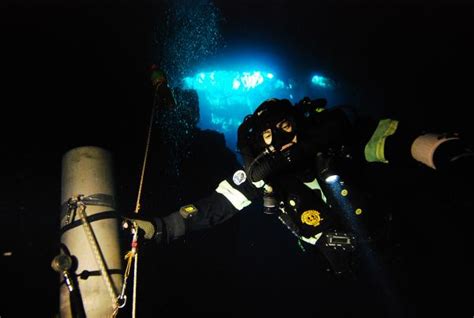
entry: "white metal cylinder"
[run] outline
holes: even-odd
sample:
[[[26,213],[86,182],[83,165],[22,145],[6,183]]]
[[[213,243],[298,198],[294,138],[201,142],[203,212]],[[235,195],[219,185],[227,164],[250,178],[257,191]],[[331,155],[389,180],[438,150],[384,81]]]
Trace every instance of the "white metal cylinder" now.
[[[107,151],[98,147],[87,146],[72,149],[63,156],[62,165],[61,202],[63,209],[60,222],[62,232],[61,243],[69,252],[72,258],[77,261],[77,268],[74,268],[76,276],[85,271],[96,273],[101,272],[98,262],[82,224],[78,213],[68,217],[66,205],[70,198],[76,198],[80,195],[106,198],[101,204],[86,205],[85,211],[88,217],[93,216],[97,219],[91,219],[89,223],[107,268],[111,273],[112,286],[115,294],[119,291],[122,285],[122,265],[119,236],[119,227],[117,218],[106,212],[115,212],[115,197],[112,155]],[[77,278],[78,285],[86,317],[111,317],[113,310],[113,303],[110,291],[101,275],[92,275],[85,279]],[[63,283],[60,288],[60,317],[72,317],[69,292]]]

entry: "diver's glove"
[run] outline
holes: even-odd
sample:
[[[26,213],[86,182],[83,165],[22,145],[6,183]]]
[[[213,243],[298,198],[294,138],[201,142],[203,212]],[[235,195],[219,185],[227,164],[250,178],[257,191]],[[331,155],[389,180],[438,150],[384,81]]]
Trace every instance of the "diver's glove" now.
[[[134,222],[138,225],[139,233],[145,240],[153,240],[158,244],[165,244],[181,237],[185,234],[186,225],[185,227],[185,217],[187,212],[183,210],[189,206],[185,206],[178,211],[172,213],[164,217],[144,217],[137,215],[130,218],[124,217],[122,223],[122,228],[127,229],[131,229]],[[191,212],[195,214],[195,211]]]
[[[161,218],[156,218],[146,217],[135,215],[128,217],[122,217],[122,229],[127,230],[132,230],[135,223],[138,228],[139,237],[144,239],[147,241],[153,240],[160,244],[165,240],[164,235],[165,231],[164,228],[164,224]]]
[[[127,230],[133,228],[133,224],[135,223],[139,230],[139,234],[145,239],[148,240],[153,239],[158,230],[156,230],[160,227],[161,223],[152,218],[145,218],[137,215],[137,216],[133,218],[123,217],[122,220],[122,228]],[[160,223],[160,225],[156,224]]]

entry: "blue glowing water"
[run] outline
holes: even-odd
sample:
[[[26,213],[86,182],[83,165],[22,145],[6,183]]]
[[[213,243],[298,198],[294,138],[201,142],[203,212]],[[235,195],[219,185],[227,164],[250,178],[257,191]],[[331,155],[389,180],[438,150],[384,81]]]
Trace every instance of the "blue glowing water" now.
[[[197,90],[199,98],[200,114],[199,128],[215,130],[224,134],[228,147],[235,151],[237,130],[245,116],[252,113],[264,100],[271,98],[286,98],[294,103],[306,96],[313,98],[327,98],[328,108],[341,102],[348,103],[342,97],[338,83],[325,74],[308,71],[307,74],[294,74],[283,61],[278,61],[271,49],[257,49],[253,46],[236,48],[230,55],[223,56],[223,43],[219,25],[221,18],[219,10],[208,0],[184,0],[180,1],[170,1],[165,17],[160,23],[160,32],[163,41],[157,43],[160,47],[161,57],[160,66],[166,73],[170,86]],[[217,58],[218,52],[222,56]]]
[[[271,97],[292,99],[292,85],[287,83],[270,72],[257,70],[245,71],[236,71],[219,70],[208,72],[199,72],[193,76],[184,78],[183,82],[184,88],[191,89],[195,89],[198,93],[201,112],[201,116],[199,124],[200,128],[217,130],[225,134],[228,146],[235,151],[236,136],[237,130],[243,119],[246,115],[251,114],[260,103]]]
[[[216,130],[224,134],[228,145],[232,150],[236,150],[236,138],[237,130],[245,116],[252,113],[265,100],[271,98],[286,98],[295,103],[305,96],[317,98],[333,99],[334,90],[336,86],[334,81],[321,75],[314,75],[309,85],[300,85],[280,77],[272,71],[264,70],[214,70],[216,71],[200,72],[184,78],[182,84],[184,89],[193,89],[198,92],[201,114],[199,128]]]

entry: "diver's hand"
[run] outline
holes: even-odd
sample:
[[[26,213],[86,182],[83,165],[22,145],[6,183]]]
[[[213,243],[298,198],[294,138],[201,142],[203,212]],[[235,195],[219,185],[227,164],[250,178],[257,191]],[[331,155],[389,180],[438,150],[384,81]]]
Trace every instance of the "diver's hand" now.
[[[125,230],[131,230],[135,223],[138,228],[139,234],[146,240],[150,240],[154,239],[160,242],[162,237],[163,227],[163,223],[160,218],[156,218],[144,217],[137,214],[133,215],[129,215],[128,217],[122,217],[122,228]]]
[[[130,216],[132,217],[123,217],[122,228],[127,229],[125,228],[131,229],[134,223],[138,226],[139,234],[143,235],[143,238],[147,240],[153,240],[157,242],[157,244],[166,243],[184,236],[186,229],[185,220],[198,211],[193,205],[186,205],[179,210],[162,217],[146,217],[135,215]]]

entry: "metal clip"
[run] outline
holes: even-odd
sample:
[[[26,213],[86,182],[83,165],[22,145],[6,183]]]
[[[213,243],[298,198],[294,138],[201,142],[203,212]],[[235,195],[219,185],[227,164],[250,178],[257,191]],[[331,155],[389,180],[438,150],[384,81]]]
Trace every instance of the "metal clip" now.
[[[71,197],[68,201],[68,210],[66,214],[65,225],[67,225],[74,221],[76,211],[79,203],[84,197],[84,195],[79,195],[76,197]]]
[[[119,295],[119,297],[117,299],[118,308],[122,308],[125,307],[127,300],[127,296],[125,295]],[[124,302],[121,302],[122,301]]]

